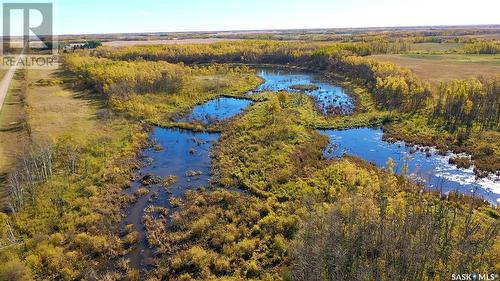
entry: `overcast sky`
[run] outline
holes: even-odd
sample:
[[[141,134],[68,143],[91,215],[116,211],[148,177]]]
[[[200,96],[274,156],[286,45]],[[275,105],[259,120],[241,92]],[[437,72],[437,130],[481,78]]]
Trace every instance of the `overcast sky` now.
[[[195,31],[277,29],[319,28],[366,27],[440,25],[500,24],[500,0],[477,0],[473,1],[451,0],[426,0],[412,1],[378,0],[374,1],[362,0],[188,0],[55,0],[55,34],[117,33]],[[20,32],[22,12],[13,12],[11,24],[20,28],[14,29],[16,34]],[[36,26],[42,17],[36,12],[31,12],[31,26]],[[51,2],[35,0],[24,1],[12,0],[0,2]]]

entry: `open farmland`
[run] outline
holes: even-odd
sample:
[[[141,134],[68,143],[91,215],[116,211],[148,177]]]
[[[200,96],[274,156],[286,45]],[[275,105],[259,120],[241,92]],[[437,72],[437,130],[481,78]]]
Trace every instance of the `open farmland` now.
[[[118,47],[138,45],[161,45],[184,44],[202,44],[202,43],[206,44],[219,42],[239,40],[236,39],[212,38],[195,38],[191,39],[182,39],[160,40],[120,40],[105,42],[102,44],[106,46]]]
[[[370,56],[373,58],[382,61],[391,62],[411,69],[416,75],[422,79],[428,80],[434,83],[438,83],[441,81],[447,81],[455,79],[465,79],[476,76],[489,76],[500,72],[500,55],[454,55],[450,54],[444,55],[424,55],[412,54],[410,55],[390,54]]]

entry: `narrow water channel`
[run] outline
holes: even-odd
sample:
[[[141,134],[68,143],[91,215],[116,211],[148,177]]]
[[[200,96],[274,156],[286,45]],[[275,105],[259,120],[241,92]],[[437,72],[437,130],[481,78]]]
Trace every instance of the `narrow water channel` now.
[[[152,262],[154,254],[147,243],[146,232],[142,224],[143,210],[151,204],[170,208],[169,199],[171,195],[178,197],[183,195],[186,189],[208,186],[210,177],[210,151],[214,142],[220,137],[218,133],[193,132],[188,130],[155,128],[150,138],[160,145],[144,150],[145,157],[151,161],[138,172],[140,177],[150,174],[164,178],[171,176],[176,177],[176,182],[166,188],[158,184],[147,186],[149,193],[140,197],[127,211],[124,225],[131,224],[140,234],[138,245],[127,255],[133,268],[147,268]],[[412,147],[406,147],[403,142],[389,143],[382,140],[382,133],[380,129],[363,128],[346,130],[322,130],[318,132],[329,136],[331,145],[324,152],[325,157],[339,157],[346,153],[368,160],[384,168],[389,158],[394,159],[396,172],[401,171],[403,163],[407,162],[409,174],[428,187],[446,192],[456,190],[468,194],[472,192],[494,203],[500,203],[500,179],[493,177],[482,179],[476,179],[472,169],[459,169],[447,163],[450,156],[440,156],[432,148],[417,150]],[[313,97],[324,114],[347,114],[353,111],[353,101],[343,89],[317,78],[313,74],[261,69],[258,74],[266,81],[250,94],[263,91],[295,91],[293,85],[314,85],[311,89],[304,92]],[[206,124],[216,121],[222,121],[238,114],[251,105],[252,101],[238,98],[219,97],[204,104],[194,107],[191,113],[177,120],[187,122],[197,121]],[[143,186],[138,178],[133,184],[133,188],[128,192],[132,194]]]
[[[137,201],[128,209],[124,221],[124,225],[132,224],[139,233],[139,243],[126,257],[130,259],[130,265],[134,268],[146,268],[152,264],[154,253],[148,245],[145,228],[142,223],[143,211],[148,205],[156,205],[170,208],[169,196],[180,197],[188,189],[207,186],[210,178],[210,151],[214,142],[219,138],[219,134],[215,133],[195,132],[173,128],[155,128],[149,138],[158,144],[143,151],[144,157],[151,163],[143,167],[139,172],[139,178],[134,182],[130,194],[134,193],[141,188],[146,188],[150,191],[147,195],[139,197]],[[142,177],[149,174],[164,178],[175,175],[176,180],[172,185],[166,186],[156,184],[145,186],[140,182]]]

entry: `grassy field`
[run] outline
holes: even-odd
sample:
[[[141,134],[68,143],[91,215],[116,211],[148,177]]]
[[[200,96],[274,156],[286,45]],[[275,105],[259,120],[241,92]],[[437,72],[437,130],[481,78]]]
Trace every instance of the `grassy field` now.
[[[15,160],[16,156],[22,152],[28,142],[28,135],[25,129],[25,125],[26,115],[24,110],[23,97],[21,90],[21,81],[22,77],[18,74],[14,78],[11,83],[10,89],[6,98],[4,105],[0,114],[0,199],[0,208],[6,205],[4,199],[5,197],[3,185],[6,180],[6,174],[12,166]]]
[[[98,104],[85,99],[78,93],[64,87],[57,72],[53,70],[49,71],[43,70],[31,70],[28,77],[29,87],[27,98],[28,123],[30,124],[32,137],[35,142],[47,140],[53,142],[58,138],[66,134],[70,134],[74,136],[84,136],[94,129],[95,125],[95,116],[98,109]]]
[[[28,86],[26,95],[23,100],[19,77],[13,81],[9,95],[6,101],[4,109],[0,115],[0,172],[5,172],[12,163],[14,156],[24,149],[28,135],[28,124],[31,137],[34,141],[53,141],[65,134],[83,136],[95,126],[95,114],[98,110],[97,105],[93,105],[90,101],[80,98],[79,94],[64,88],[61,84],[43,85],[39,81],[59,81],[55,76],[55,71],[35,70],[30,70],[28,74]]]
[[[474,76],[489,76],[495,73],[500,73],[500,55],[472,55],[450,54],[437,55],[419,54],[414,54],[396,55],[392,54],[390,55],[375,55],[371,57],[377,60],[391,62],[409,68],[422,79],[428,80],[433,83],[439,83],[439,81],[446,81],[454,79],[465,79]]]
[[[21,151],[24,141],[28,137],[24,130],[26,115],[24,109],[24,95],[21,90],[22,76],[18,71],[11,83],[10,88],[5,101],[4,106],[0,114],[0,173],[4,173],[12,163],[12,159]]]
[[[36,70],[30,70],[27,74],[27,83],[26,92],[23,92],[21,71],[17,73],[13,81],[3,109],[0,115],[0,188],[5,182],[7,173],[13,166],[17,156],[27,149],[32,141],[38,143],[49,142],[53,143],[59,138],[65,135],[71,135],[77,138],[83,137],[95,128],[95,115],[98,108],[87,100],[80,98],[79,94],[65,88],[60,84],[46,85],[58,80],[56,71]],[[0,202],[0,206],[4,206],[4,202]]]
[[[500,66],[500,55],[486,55],[464,54],[406,54],[405,57],[417,59],[422,59],[439,61],[461,63],[487,64],[490,65]]]
[[[416,43],[411,45],[411,52],[414,53],[434,53],[451,52],[455,51],[462,47],[463,47],[464,43]]]
[[[2,78],[6,71],[6,69],[2,68],[0,68],[0,80]],[[2,56],[0,56],[0,61],[2,58]]]

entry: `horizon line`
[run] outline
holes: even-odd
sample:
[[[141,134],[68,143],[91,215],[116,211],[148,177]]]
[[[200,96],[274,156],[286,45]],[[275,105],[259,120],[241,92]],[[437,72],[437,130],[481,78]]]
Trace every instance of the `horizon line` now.
[[[274,31],[278,32],[283,31],[298,31],[302,30],[306,31],[327,30],[351,30],[356,29],[360,30],[367,29],[398,29],[409,28],[413,29],[422,28],[451,28],[474,27],[489,27],[500,28],[500,23],[494,23],[490,24],[476,24],[456,25],[452,24],[446,25],[412,25],[390,26],[376,26],[354,27],[328,27],[306,28],[282,28],[260,29],[248,29],[206,30],[177,31],[152,31],[130,32],[115,32],[93,33],[73,33],[55,34],[52,36],[65,36],[88,35],[118,35],[125,34],[129,35],[140,34],[171,34],[194,33],[213,33],[236,32],[247,32]]]

